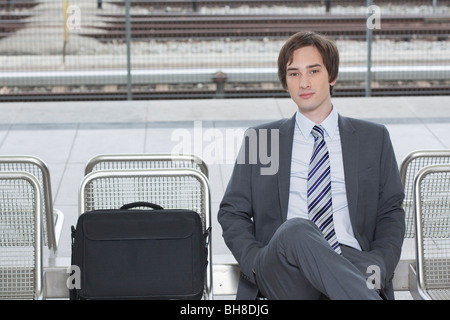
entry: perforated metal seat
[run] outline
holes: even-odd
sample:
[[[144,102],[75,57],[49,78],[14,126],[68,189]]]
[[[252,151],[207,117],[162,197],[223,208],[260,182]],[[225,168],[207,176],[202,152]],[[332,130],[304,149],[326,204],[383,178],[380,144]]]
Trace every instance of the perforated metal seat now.
[[[0,172],[15,172],[20,171],[29,173],[35,177],[39,183],[43,216],[43,221],[42,225],[43,231],[43,241],[44,245],[51,249],[54,254],[57,250],[58,244],[61,233],[64,217],[63,213],[59,210],[53,208],[51,183],[50,178],[50,173],[47,166],[44,161],[34,156],[20,155],[7,155],[3,156],[0,156]]]
[[[42,212],[40,186],[36,178],[27,172],[0,172],[0,299],[42,299],[43,295],[42,288],[43,275],[42,258],[42,240],[41,236]]]
[[[104,170],[92,172],[85,176],[80,186],[79,201],[79,214],[96,209],[117,209],[128,203],[143,201],[158,204],[164,208],[187,209],[197,212],[201,217],[203,224],[203,231],[211,227],[210,195],[209,186],[206,176],[198,170],[192,169],[148,169],[144,170]],[[212,299],[212,253],[210,240],[208,246],[209,258],[204,294],[205,299]]]
[[[403,202],[403,207],[405,211],[406,228],[405,233],[405,238],[415,238],[414,207],[414,195],[413,188],[415,176],[419,171],[421,169],[426,166],[436,164],[446,164],[450,163],[450,150],[417,150],[407,155],[400,166],[400,174],[405,194],[405,198]]]
[[[450,164],[445,165],[438,165],[426,166],[417,173],[414,184],[414,195],[416,219],[417,278],[417,287],[419,295],[422,299],[450,299]]]

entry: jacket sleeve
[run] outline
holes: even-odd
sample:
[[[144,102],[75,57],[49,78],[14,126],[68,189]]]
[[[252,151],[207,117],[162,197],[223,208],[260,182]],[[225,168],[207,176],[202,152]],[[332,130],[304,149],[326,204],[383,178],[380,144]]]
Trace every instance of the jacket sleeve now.
[[[223,237],[228,247],[240,265],[241,271],[248,280],[254,283],[254,279],[252,273],[253,261],[260,247],[260,243],[256,240],[254,231],[252,197],[252,170],[254,170],[252,162],[250,158],[248,143],[245,142],[246,133],[228,185],[225,192],[223,199],[219,206],[218,219],[223,231]]]
[[[405,213],[401,204],[404,198],[404,193],[399,174],[398,167],[388,131],[384,127],[383,140],[380,168],[379,187],[379,197],[374,240],[371,244],[371,251],[382,257],[385,263],[386,275],[386,282],[390,281],[400,258],[401,250],[403,242],[405,230]]]

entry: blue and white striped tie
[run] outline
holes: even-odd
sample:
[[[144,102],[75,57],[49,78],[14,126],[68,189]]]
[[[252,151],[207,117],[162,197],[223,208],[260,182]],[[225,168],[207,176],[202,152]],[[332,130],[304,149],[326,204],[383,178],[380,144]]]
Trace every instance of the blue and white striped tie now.
[[[329,155],[324,138],[324,132],[322,126],[315,126],[311,132],[315,140],[313,152],[310,162],[309,167],[307,187],[308,188],[307,195],[309,217],[319,228],[322,232],[325,238],[336,252],[341,254],[341,250],[335,232],[333,218],[331,187],[331,179]]]

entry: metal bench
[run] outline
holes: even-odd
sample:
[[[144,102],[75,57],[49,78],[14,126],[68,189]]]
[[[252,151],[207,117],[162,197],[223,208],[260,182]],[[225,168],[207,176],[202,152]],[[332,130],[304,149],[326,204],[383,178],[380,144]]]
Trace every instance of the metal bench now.
[[[27,172],[13,172],[1,171],[0,177],[0,299],[42,299],[43,291],[42,240],[41,236],[42,212],[40,187],[36,178]]]
[[[450,164],[445,165],[435,165],[427,166],[420,170],[415,177],[414,184],[414,197],[415,207],[417,264],[416,275],[417,286],[411,293],[414,298],[427,299],[450,299]]]
[[[415,238],[414,207],[414,199],[413,186],[415,177],[419,170],[426,166],[436,164],[443,164],[450,163],[450,150],[418,150],[412,152],[405,157],[400,166],[400,174],[405,194],[405,198],[403,202],[403,207],[405,211],[406,227],[405,238]]]
[[[53,255],[57,250],[64,218],[63,213],[59,210],[53,208],[51,183],[50,177],[50,173],[47,166],[44,161],[34,156],[22,155],[6,155],[4,156],[0,156],[0,172],[8,171],[13,172],[20,171],[29,173],[35,177],[39,183],[42,210],[43,214],[43,221],[42,225],[43,231],[43,242],[50,250]]]

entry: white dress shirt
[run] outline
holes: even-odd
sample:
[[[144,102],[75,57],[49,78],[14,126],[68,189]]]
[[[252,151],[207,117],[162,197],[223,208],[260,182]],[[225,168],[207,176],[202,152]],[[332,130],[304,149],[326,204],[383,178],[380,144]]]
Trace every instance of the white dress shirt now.
[[[335,231],[339,243],[361,250],[352,228],[348,209],[342,152],[338,122],[338,113],[333,107],[332,111],[328,117],[320,124],[325,131],[324,138],[328,149],[330,161],[333,216]],[[311,133],[312,129],[316,124],[297,111],[296,118],[296,125],[294,131],[290,181],[290,189],[287,219],[297,217],[308,219],[307,198],[307,178],[310,160],[314,145],[314,139]]]

